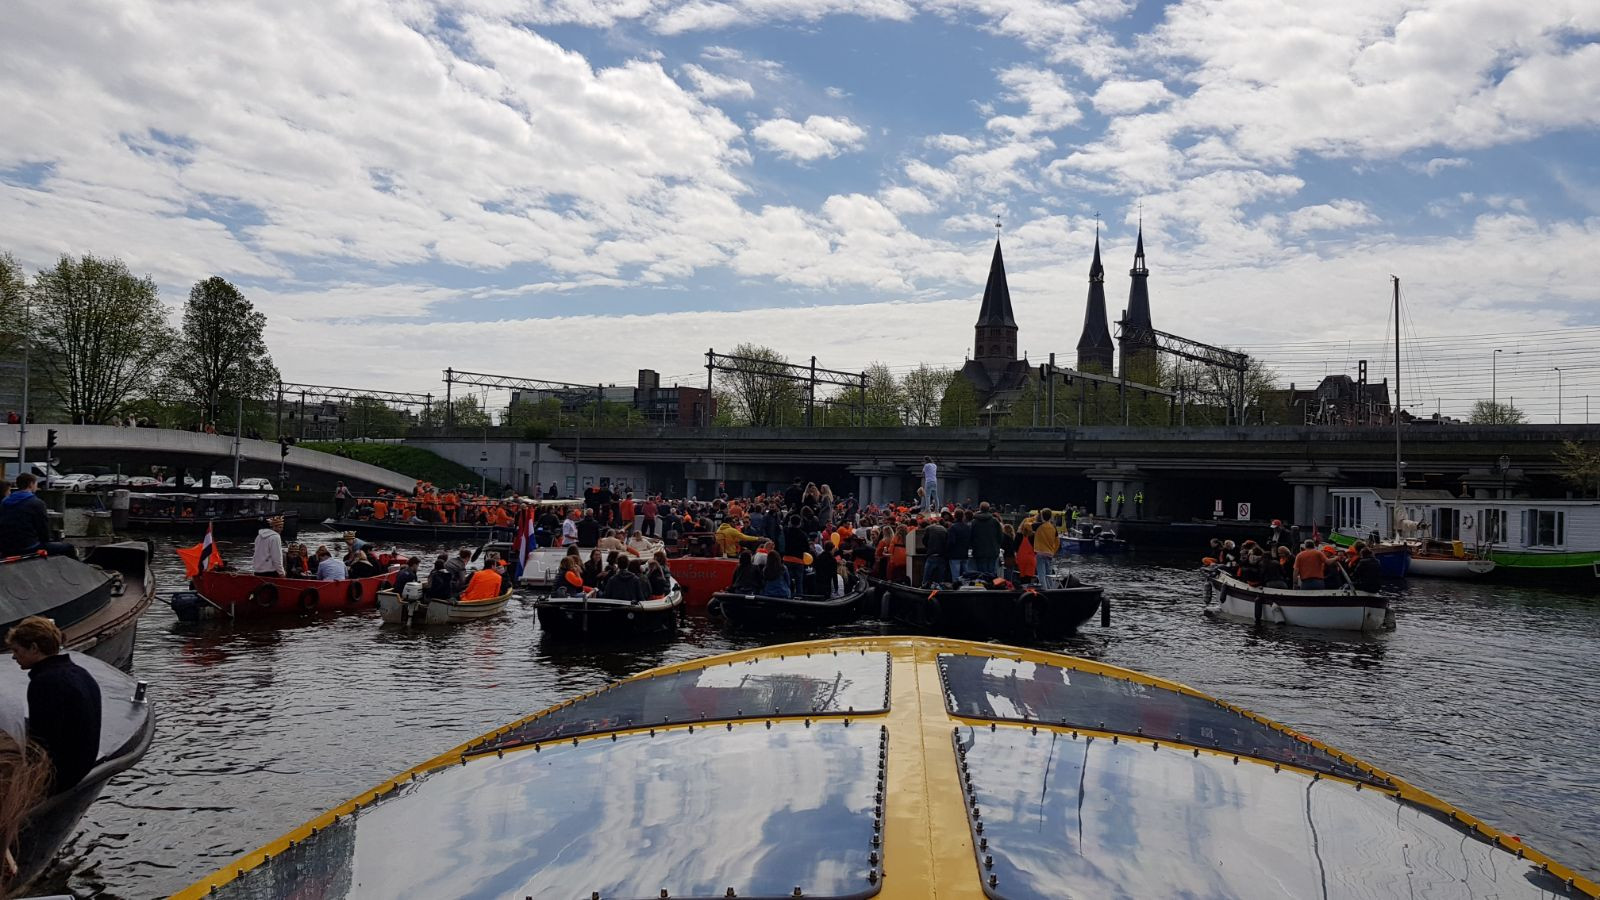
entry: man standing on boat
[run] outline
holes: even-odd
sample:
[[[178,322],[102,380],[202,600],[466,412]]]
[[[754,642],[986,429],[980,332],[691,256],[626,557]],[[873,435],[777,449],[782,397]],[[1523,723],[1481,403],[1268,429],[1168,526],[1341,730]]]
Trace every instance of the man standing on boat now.
[[[1308,541],[1303,542],[1302,549],[1295,557],[1293,567],[1297,586],[1303,590],[1322,590],[1325,585],[1327,558],[1316,548],[1315,541]]]
[[[267,525],[259,530],[254,543],[252,570],[254,574],[260,577],[285,577],[283,546],[281,536],[284,520],[282,516],[273,516],[267,520]]]
[[[338,481],[334,492],[335,514],[335,519],[343,519],[347,508],[352,498],[351,493],[343,481]]]
[[[1048,590],[1054,586],[1053,573],[1053,560],[1059,550],[1059,536],[1053,521],[1053,510],[1044,507],[1039,513],[1039,519],[1032,536],[1032,546],[1036,562],[1036,576],[1040,586]]]
[[[924,511],[930,511],[938,507],[937,490],[937,465],[930,456],[925,456],[922,468]]]
[[[29,616],[11,629],[6,638],[6,644],[18,666],[29,672],[27,738],[41,747],[52,762],[54,769],[51,793],[60,793],[77,784],[93,767],[99,755],[102,709],[100,689],[93,676],[62,652],[63,634],[54,622],[42,616]]]
[[[979,505],[979,511],[973,518],[971,525],[971,567],[973,571],[992,577],[998,573],[999,558],[1001,553],[1003,533],[1001,525],[991,512],[991,506],[986,500]]]

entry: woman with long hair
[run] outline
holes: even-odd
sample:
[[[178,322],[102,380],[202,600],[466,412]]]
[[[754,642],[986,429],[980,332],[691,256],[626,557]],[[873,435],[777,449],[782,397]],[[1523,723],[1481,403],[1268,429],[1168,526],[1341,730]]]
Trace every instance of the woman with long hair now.
[[[11,853],[27,813],[46,797],[52,774],[52,768],[46,753],[35,744],[22,744],[8,732],[0,730],[0,895],[8,895],[18,872],[18,865]]]

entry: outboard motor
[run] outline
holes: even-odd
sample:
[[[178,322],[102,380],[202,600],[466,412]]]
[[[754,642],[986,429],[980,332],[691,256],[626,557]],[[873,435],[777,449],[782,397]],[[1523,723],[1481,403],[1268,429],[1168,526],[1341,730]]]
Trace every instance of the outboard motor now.
[[[402,600],[409,602],[413,602],[420,601],[423,596],[423,585],[418,582],[414,581],[406,584],[402,590]]]

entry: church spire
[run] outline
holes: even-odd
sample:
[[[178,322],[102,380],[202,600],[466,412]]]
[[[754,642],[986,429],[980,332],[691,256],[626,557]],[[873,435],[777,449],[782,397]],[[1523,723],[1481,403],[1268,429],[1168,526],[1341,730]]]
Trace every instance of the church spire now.
[[[1078,368],[1083,371],[1101,374],[1111,374],[1113,358],[1113,347],[1108,325],[1104,287],[1104,270],[1101,260],[1097,223],[1093,259],[1090,270],[1089,289],[1083,330],[1078,343]]]
[[[1156,341],[1154,337],[1147,283],[1148,275],[1142,238],[1142,221],[1139,230],[1131,276],[1129,298],[1119,344],[1120,370],[1136,380],[1153,378],[1155,373]]]
[[[1013,313],[1000,242],[997,234],[989,273],[975,330],[974,358],[991,366],[1001,366],[1017,359],[1018,328]]]

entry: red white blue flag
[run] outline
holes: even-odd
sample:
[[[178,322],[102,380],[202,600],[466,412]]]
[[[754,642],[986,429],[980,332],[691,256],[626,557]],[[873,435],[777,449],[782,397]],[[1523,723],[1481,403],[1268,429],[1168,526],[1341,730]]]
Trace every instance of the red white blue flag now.
[[[522,577],[528,558],[537,547],[535,536],[536,519],[529,508],[524,507],[519,510],[515,524],[515,534],[513,546],[513,561],[514,575],[518,580]]]

